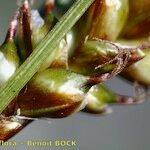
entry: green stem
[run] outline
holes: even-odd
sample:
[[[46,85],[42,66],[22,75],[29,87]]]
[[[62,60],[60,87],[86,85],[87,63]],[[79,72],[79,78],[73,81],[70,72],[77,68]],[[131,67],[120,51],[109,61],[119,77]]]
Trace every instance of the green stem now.
[[[53,50],[55,50],[56,47],[60,41],[71,28],[78,20],[92,3],[95,0],[78,0],[60,20],[52,30],[40,43],[35,49],[28,59],[24,62],[16,72],[5,85],[1,88],[0,89],[0,113],[6,108],[13,99],[26,84],[33,76],[38,70],[41,65],[47,57],[47,56],[51,55]]]

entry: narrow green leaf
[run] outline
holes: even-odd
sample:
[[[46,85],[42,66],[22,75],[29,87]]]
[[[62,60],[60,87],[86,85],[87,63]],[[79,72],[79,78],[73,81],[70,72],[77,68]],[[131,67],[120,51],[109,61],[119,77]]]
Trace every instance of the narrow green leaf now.
[[[78,0],[62,18],[58,23],[52,30],[39,44],[30,56],[21,66],[16,72],[10,79],[0,90],[0,113],[4,110],[13,99],[26,84],[33,76],[38,70],[40,66],[47,57],[49,55],[50,55],[60,41],[64,36],[71,28],[83,14],[92,3],[95,0]]]

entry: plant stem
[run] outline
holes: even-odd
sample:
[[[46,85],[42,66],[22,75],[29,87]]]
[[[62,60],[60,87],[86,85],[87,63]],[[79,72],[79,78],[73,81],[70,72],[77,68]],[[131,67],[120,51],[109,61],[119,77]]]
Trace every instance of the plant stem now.
[[[60,20],[52,30],[39,44],[35,49],[33,52],[10,79],[1,89],[0,87],[0,113],[6,108],[13,99],[26,84],[33,76],[38,70],[41,65],[47,57],[48,56],[53,52],[60,41],[71,28],[83,14],[92,3],[95,0],[78,0]]]

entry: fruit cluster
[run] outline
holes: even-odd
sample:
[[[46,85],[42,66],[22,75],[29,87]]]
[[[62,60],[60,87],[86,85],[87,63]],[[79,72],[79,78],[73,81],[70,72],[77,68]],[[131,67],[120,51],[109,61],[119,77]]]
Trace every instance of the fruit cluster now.
[[[140,94],[134,97],[130,97],[116,94],[106,88],[102,83],[118,74],[122,77],[134,83],[142,84],[145,89],[150,86],[150,64],[149,60],[150,56],[150,44],[149,40],[150,30],[150,0],[136,0],[136,2],[133,0],[96,0],[81,18],[69,32],[64,37],[50,56],[47,56],[47,58],[38,71],[3,112],[0,117],[0,139],[5,140],[12,136],[25,126],[31,119],[38,118],[63,118],[81,110],[89,113],[102,114],[108,113],[108,104],[135,104],[139,103],[143,100]],[[64,4],[59,0],[45,0],[44,7],[40,11],[31,9],[30,3],[26,0],[25,0],[15,14],[11,22],[4,42],[0,48],[0,86],[2,86],[15,72],[18,67],[25,61],[35,48],[55,25],[59,20],[59,19],[73,3],[73,1]]]

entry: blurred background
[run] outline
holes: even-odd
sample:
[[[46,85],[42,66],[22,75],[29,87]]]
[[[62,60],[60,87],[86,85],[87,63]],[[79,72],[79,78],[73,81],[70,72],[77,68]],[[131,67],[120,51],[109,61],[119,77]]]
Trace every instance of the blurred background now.
[[[15,147],[3,146],[0,147],[0,150],[8,149],[12,150],[13,149],[18,150],[22,149],[27,150],[35,149],[40,150],[49,150],[47,149],[56,150],[148,150],[150,147],[150,116],[149,118],[150,110],[150,102],[148,97],[147,99],[143,104],[132,106],[112,106],[113,113],[107,116],[100,116],[88,115],[82,112],[73,115],[67,118],[63,119],[57,119],[43,120],[35,121],[29,125],[10,140],[11,141],[15,141],[19,143],[23,143],[25,144],[19,144]],[[16,0],[0,0],[0,44],[4,40],[7,28],[13,14],[16,9]],[[57,146],[49,147],[28,147],[25,143],[27,140],[38,141],[48,141],[65,140],[69,140],[76,141],[76,146],[68,147],[55,147]],[[112,90],[118,93],[128,95],[133,95],[133,87],[129,83],[122,80],[118,78],[114,78],[106,83]],[[36,0],[36,5],[33,7],[36,7],[41,4],[44,0]]]

